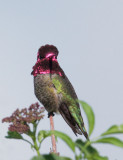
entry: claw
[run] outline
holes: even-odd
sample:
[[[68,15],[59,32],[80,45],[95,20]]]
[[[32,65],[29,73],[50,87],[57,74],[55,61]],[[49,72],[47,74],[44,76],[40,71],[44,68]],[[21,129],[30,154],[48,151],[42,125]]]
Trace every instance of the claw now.
[[[52,112],[49,112],[48,115],[48,119],[51,115],[52,116],[56,115]]]

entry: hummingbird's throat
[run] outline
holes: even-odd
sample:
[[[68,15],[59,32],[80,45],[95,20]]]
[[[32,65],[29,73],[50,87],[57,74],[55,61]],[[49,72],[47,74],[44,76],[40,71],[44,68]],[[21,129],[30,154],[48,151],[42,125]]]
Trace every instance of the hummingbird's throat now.
[[[38,59],[36,63],[33,67],[33,71],[31,73],[34,77],[38,75],[36,74],[50,74],[50,79],[52,75],[53,74],[57,74],[61,76],[64,76],[64,73],[60,67],[58,63],[57,59],[56,59],[53,57],[48,57],[48,58],[41,60],[42,59]]]

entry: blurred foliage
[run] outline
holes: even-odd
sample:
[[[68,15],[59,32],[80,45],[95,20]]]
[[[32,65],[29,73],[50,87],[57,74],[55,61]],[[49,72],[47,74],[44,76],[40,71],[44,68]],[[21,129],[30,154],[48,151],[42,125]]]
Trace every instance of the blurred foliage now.
[[[67,157],[62,157],[55,154],[50,154],[48,155],[43,155],[37,156],[32,158],[31,160],[73,160]]]
[[[89,130],[89,137],[91,135],[94,129],[95,122],[95,118],[94,113],[91,107],[90,108],[90,104],[89,106],[86,102],[82,101],[79,101],[87,117]]]
[[[20,135],[22,134],[18,134],[20,133],[13,131],[15,132],[8,131],[8,133],[6,137],[6,138],[13,139],[22,139],[24,138]]]
[[[39,130],[38,137],[39,144],[40,143],[46,138],[52,135],[53,134],[57,137],[63,140],[69,147],[74,153],[75,151],[75,144],[70,137],[66,134],[59,131],[49,131],[41,130],[40,132]]]
[[[40,150],[42,142],[48,137],[54,134],[56,138],[59,138],[65,142],[67,146],[71,149],[75,156],[75,160],[108,160],[108,158],[109,157],[100,155],[98,149],[93,146],[93,144],[98,143],[108,144],[116,146],[123,148],[123,140],[119,139],[114,135],[119,134],[123,134],[123,124],[119,125],[114,125],[112,126],[97,137],[92,138],[92,140],[90,137],[90,141],[86,140],[86,141],[81,140],[83,139],[78,139],[74,142],[68,135],[59,131],[47,131],[43,130],[39,131],[38,136],[35,135],[37,135],[36,132],[38,125],[37,120],[32,123],[31,123],[33,130],[30,129],[29,131],[25,133],[21,133],[14,131],[8,131],[8,136],[7,134],[6,138],[15,139],[20,139],[25,141],[31,145],[31,148],[35,149],[37,153],[38,156],[33,157],[31,160],[73,160],[70,158],[66,157],[62,157],[56,154],[51,153],[47,154],[41,155],[39,150]],[[88,123],[89,136],[91,136],[92,133],[94,129],[95,123],[95,116],[91,106],[87,104],[87,103],[83,101],[79,101],[86,115]],[[31,142],[23,138],[22,134],[25,134],[29,136],[32,140]],[[75,151],[79,150],[79,153]]]

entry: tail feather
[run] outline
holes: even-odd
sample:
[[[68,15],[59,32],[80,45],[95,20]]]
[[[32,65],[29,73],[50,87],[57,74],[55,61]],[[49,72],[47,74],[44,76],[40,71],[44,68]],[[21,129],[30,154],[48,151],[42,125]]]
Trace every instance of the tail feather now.
[[[60,113],[66,122],[71,128],[76,136],[78,135],[76,134],[80,134],[80,135],[84,134],[84,135],[88,140],[88,137],[87,132],[80,128],[79,126],[72,116],[66,104],[64,103],[60,105],[59,110]]]

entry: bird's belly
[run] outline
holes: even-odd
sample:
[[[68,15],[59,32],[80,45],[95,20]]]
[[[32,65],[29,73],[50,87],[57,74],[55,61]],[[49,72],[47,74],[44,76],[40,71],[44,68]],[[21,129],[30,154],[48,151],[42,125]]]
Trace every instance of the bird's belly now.
[[[40,74],[35,77],[34,78],[34,88],[35,94],[39,101],[44,105],[45,109],[49,112],[58,112],[59,104],[60,104],[59,97],[50,77],[50,74]]]

